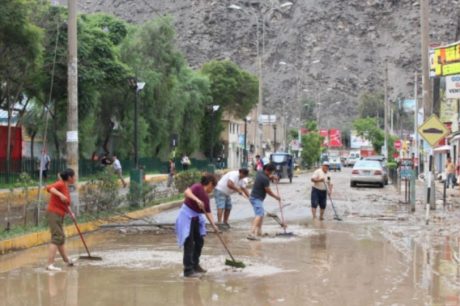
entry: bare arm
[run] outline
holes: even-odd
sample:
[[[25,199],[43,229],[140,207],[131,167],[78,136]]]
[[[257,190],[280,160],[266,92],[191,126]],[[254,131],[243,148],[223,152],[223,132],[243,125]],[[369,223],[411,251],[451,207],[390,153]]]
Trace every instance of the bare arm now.
[[[53,187],[48,191],[52,194],[60,198],[60,199],[63,203],[68,204],[69,202],[69,201],[65,195],[59,191],[54,187]]]
[[[279,201],[282,199],[276,194],[268,187],[265,188],[266,193],[270,195],[272,197]]]

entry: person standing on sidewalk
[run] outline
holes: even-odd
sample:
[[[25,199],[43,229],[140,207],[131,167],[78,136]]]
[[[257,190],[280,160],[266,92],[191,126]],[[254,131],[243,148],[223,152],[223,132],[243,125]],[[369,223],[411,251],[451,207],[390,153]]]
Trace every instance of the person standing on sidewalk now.
[[[211,226],[217,231],[217,228],[213,220],[209,202],[209,195],[214,189],[217,184],[215,176],[211,174],[205,174],[201,179],[201,183],[197,183],[186,189],[184,193],[185,199],[175,223],[176,236],[179,246],[184,248],[183,261],[184,268],[183,272],[185,277],[199,277],[199,274],[207,271],[200,266],[200,257],[204,242],[203,238],[206,234],[206,222],[203,214],[206,214],[211,222]]]
[[[313,174],[311,180],[313,184],[311,194],[311,210],[313,219],[316,219],[316,211],[318,206],[320,206],[320,221],[324,220],[324,212],[326,207],[327,199],[327,193],[326,184],[328,184],[328,189],[330,193],[332,189],[332,185],[329,178],[327,174],[329,170],[329,162],[323,162],[322,167],[316,170]]]
[[[452,161],[450,157],[448,159],[447,157],[446,169],[447,177],[446,181],[447,185],[446,188],[450,188],[449,187],[452,182],[452,188],[456,187],[455,186],[455,175],[456,169],[455,165]]]
[[[128,186],[123,177],[122,171],[122,167],[120,162],[117,158],[117,156],[113,156],[113,161],[112,165],[117,176],[118,176],[122,183],[123,187],[124,187]]]
[[[175,163],[173,159],[170,159],[168,163],[168,174],[167,187],[171,187],[174,179],[175,171],[176,173]]]
[[[236,192],[248,199],[249,197],[249,192],[246,188],[247,184],[247,177],[249,173],[248,169],[242,168],[242,169],[231,171],[224,175],[219,181],[214,191],[214,195],[217,209],[217,213],[218,225],[222,225],[222,228],[226,229],[230,228],[228,221],[231,209],[232,209],[231,195]]]
[[[275,166],[271,164],[266,164],[263,168],[263,170],[257,172],[252,191],[251,192],[249,200],[253,207],[255,215],[252,225],[251,231],[247,238],[249,240],[260,240],[259,236],[262,236],[262,227],[264,215],[265,213],[263,204],[266,196],[268,194],[276,200],[281,201],[281,198],[272,191],[269,186],[270,184],[270,180],[274,180],[278,179],[272,175],[275,170]]]
[[[48,172],[50,167],[50,163],[51,161],[50,157],[45,149],[43,149],[42,154],[40,158],[40,166],[39,164],[40,171],[42,175],[42,177],[45,181],[48,177]]]
[[[51,234],[51,242],[49,246],[47,270],[54,271],[61,271],[61,268],[54,266],[55,258],[57,251],[58,251],[68,266],[73,266],[73,262],[68,257],[64,246],[65,240],[65,236],[63,228],[64,217],[66,213],[73,215],[70,206],[71,197],[70,199],[69,185],[74,184],[75,182],[75,173],[73,169],[68,168],[59,174],[61,179],[46,187],[47,191],[51,194],[47,210],[48,223]]]

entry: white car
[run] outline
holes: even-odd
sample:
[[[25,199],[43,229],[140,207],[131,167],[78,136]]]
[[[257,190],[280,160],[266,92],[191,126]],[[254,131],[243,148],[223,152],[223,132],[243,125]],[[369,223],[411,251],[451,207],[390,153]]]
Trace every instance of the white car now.
[[[358,160],[355,164],[352,171],[350,182],[350,186],[354,187],[358,184],[377,184],[383,188],[385,184],[385,179],[384,170],[380,162],[375,160]]]

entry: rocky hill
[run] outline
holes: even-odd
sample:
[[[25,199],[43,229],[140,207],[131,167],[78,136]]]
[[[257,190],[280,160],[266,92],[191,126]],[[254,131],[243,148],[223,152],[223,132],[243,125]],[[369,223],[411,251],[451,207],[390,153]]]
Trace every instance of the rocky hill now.
[[[419,2],[414,0],[291,0],[293,5],[282,5],[286,0],[133,0],[80,0],[80,10],[87,12],[100,12],[112,13],[130,22],[139,23],[154,17],[167,14],[174,16],[177,32],[177,44],[185,54],[192,66],[197,67],[212,59],[231,59],[253,73],[258,73],[257,56],[257,40],[262,57],[264,113],[275,113],[285,116],[293,127],[298,124],[301,111],[301,101],[307,97],[321,102],[321,126],[339,128],[349,126],[351,120],[356,114],[357,97],[364,91],[383,91],[384,61],[388,61],[390,92],[390,98],[394,101],[399,97],[412,97],[414,73],[420,66],[420,47]],[[431,42],[450,42],[454,40],[458,26],[460,1],[454,0],[431,0],[430,25]],[[257,33],[257,20],[261,20],[260,28]]]

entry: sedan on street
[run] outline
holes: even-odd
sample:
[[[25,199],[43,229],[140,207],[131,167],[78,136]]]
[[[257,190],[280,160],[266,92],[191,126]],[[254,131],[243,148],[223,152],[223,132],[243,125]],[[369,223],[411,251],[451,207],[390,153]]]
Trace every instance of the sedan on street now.
[[[350,182],[350,186],[354,187],[358,184],[376,184],[383,188],[385,184],[384,170],[381,163],[375,160],[358,160],[355,164],[352,171]]]

